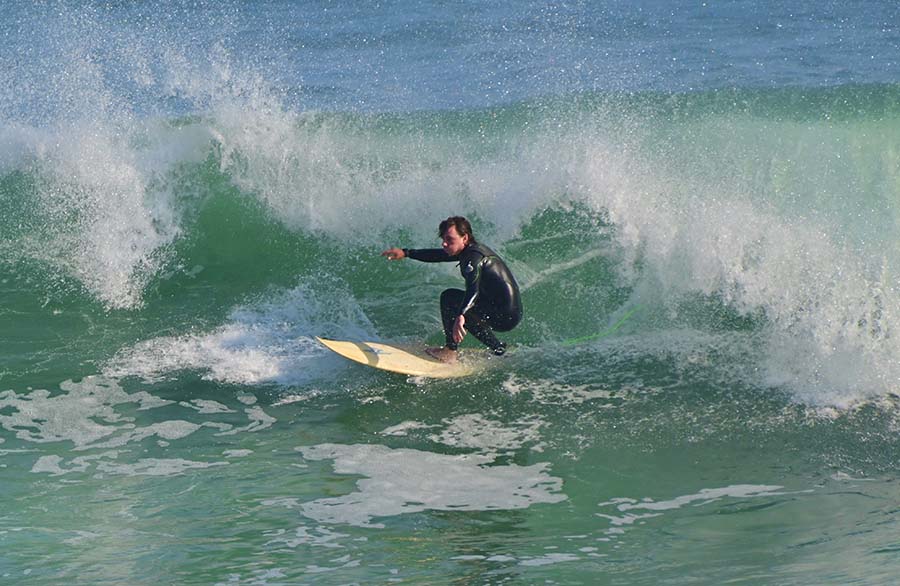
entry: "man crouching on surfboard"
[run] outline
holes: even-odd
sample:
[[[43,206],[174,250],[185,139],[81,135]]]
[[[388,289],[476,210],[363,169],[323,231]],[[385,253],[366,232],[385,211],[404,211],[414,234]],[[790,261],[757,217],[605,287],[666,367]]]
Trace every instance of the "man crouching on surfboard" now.
[[[428,353],[445,362],[456,361],[458,347],[468,330],[497,356],[504,354],[506,345],[497,339],[492,330],[503,332],[512,330],[520,321],[523,313],[518,285],[508,267],[492,250],[476,241],[469,222],[465,217],[455,216],[442,221],[439,226],[439,235],[442,240],[442,249],[423,249],[391,248],[380,253],[390,260],[399,260],[407,257],[424,262],[447,262],[458,261],[461,273],[466,283],[466,290],[448,289],[441,294],[440,302],[441,314],[446,341],[444,347],[427,349]]]

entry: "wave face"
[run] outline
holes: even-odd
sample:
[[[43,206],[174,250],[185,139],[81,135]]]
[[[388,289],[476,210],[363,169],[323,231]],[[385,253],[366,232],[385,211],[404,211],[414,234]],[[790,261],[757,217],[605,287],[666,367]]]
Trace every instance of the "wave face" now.
[[[183,118],[85,115],[45,127],[11,122],[3,129],[3,267],[62,302],[97,303],[109,310],[139,311],[162,294],[192,298],[198,289],[218,284],[249,292],[317,270],[316,281],[335,279],[364,299],[399,296],[402,303],[426,303],[415,281],[433,278],[406,265],[400,275],[380,265],[376,252],[391,243],[432,246],[436,222],[458,212],[473,217],[482,239],[503,250],[523,282],[531,325],[521,335],[529,345],[588,335],[631,306],[641,305],[633,327],[637,336],[671,328],[750,334],[759,352],[750,356],[762,384],[788,387],[806,401],[838,403],[889,393],[897,376],[897,329],[900,312],[893,286],[898,264],[896,188],[900,158],[900,87],[876,86],[821,89],[715,91],[697,94],[582,94],[463,112],[365,114],[298,111],[279,101],[262,79],[237,92],[232,79],[224,89],[211,85],[196,94],[211,105],[205,115]]]
[[[388,20],[372,38],[358,35],[351,18],[335,37],[334,22],[354,15],[348,7],[305,23],[302,34],[275,25],[284,6],[257,10],[235,3],[213,10],[178,7],[149,16],[136,7],[83,9],[63,3],[50,7],[19,7],[9,18],[13,42],[46,29],[43,17],[55,23],[45,45],[23,54],[1,53],[5,92],[0,97],[0,267],[11,291],[5,302],[14,316],[39,291],[45,303],[139,314],[152,323],[165,303],[197,310],[212,323],[267,287],[315,287],[319,301],[341,295],[380,332],[422,336],[436,327],[430,301],[450,275],[378,265],[377,250],[391,243],[428,246],[438,220],[454,213],[472,216],[482,239],[503,251],[524,283],[529,321],[515,336],[531,345],[590,337],[638,305],[630,332],[648,339],[663,331],[728,335],[754,350],[737,360],[752,384],[787,388],[803,401],[843,405],[890,393],[898,376],[896,297],[900,88],[887,80],[894,62],[879,70],[857,63],[856,74],[835,87],[818,83],[828,64],[803,62],[791,87],[767,86],[747,71],[728,74],[740,83],[727,89],[715,75],[726,63],[696,56],[677,71],[642,60],[647,72],[604,77],[600,61],[576,53],[590,31],[572,23],[609,24],[595,40],[625,55],[659,24],[613,15],[541,10],[547,29],[515,28],[502,72],[533,81],[503,93],[504,75],[489,76],[487,60],[470,52],[499,35],[487,14],[454,31],[416,21]],[[400,65],[425,94],[420,100],[364,80]],[[582,68],[578,75],[538,67],[549,55],[529,42],[535,34]],[[438,41],[469,67],[434,77],[446,58],[416,61],[417,52]],[[381,65],[354,66],[366,45],[395,48]],[[422,311],[390,315],[378,300],[389,297]],[[262,32],[270,31],[270,45],[241,43]],[[452,87],[459,89],[457,106],[440,101]],[[309,316],[311,333],[331,322]],[[305,67],[280,68],[303,53]],[[838,32],[858,38],[862,31],[848,25]],[[712,74],[686,86],[685,75]]]

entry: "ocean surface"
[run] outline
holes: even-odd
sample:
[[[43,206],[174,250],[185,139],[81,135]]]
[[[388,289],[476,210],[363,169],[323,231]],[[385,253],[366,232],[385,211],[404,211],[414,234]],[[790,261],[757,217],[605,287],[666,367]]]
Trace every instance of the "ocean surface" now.
[[[479,2],[184,1],[175,2],[24,1],[5,4],[0,30],[0,582],[31,585],[570,584],[599,585],[894,585],[900,578],[900,7],[896,0]],[[471,218],[477,237],[505,258],[522,286],[526,319],[504,338],[515,350],[472,377],[450,380],[413,379],[351,364],[316,344],[315,336],[421,344],[441,342],[437,296],[462,282],[454,265],[386,261],[378,254],[388,246],[435,247],[439,220],[458,214]],[[477,340],[465,340],[466,353],[480,355]]]

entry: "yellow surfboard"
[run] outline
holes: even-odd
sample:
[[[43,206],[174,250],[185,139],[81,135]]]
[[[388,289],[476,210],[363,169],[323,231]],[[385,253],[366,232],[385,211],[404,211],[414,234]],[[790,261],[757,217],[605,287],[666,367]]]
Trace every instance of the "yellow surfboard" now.
[[[467,376],[476,372],[476,364],[471,361],[460,360],[451,364],[439,361],[421,350],[409,348],[405,349],[382,343],[329,340],[317,337],[316,339],[327,348],[344,357],[355,362],[378,369],[415,376],[434,378],[451,378]]]

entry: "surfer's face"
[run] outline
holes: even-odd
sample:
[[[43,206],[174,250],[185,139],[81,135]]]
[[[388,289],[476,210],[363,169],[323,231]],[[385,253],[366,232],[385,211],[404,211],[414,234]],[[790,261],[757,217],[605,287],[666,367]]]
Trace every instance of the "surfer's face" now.
[[[462,251],[469,242],[469,235],[460,236],[455,226],[451,226],[443,233],[442,243],[442,247],[447,254],[451,256],[455,256],[462,252]]]

